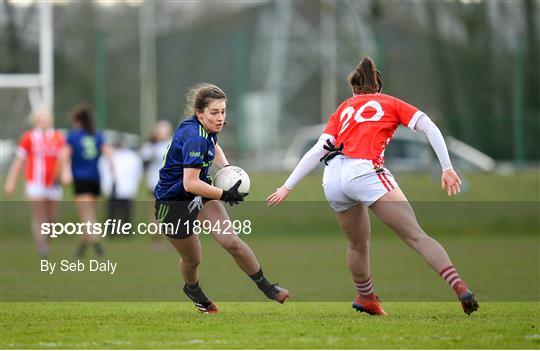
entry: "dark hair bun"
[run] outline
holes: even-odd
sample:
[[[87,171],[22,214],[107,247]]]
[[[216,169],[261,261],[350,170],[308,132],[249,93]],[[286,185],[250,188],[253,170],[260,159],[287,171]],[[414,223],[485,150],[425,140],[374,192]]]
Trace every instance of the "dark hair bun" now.
[[[374,61],[368,56],[362,58],[360,62],[357,66],[355,71],[349,77],[349,83],[356,95],[357,94],[367,94],[379,92],[381,91],[382,83],[380,72],[376,68]]]

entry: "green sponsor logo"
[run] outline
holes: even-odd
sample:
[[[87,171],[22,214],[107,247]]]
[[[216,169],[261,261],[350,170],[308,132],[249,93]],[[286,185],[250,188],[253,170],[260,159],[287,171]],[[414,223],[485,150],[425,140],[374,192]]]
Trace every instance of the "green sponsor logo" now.
[[[201,153],[199,152],[191,151],[189,155],[191,156],[189,157],[200,157],[201,155]]]

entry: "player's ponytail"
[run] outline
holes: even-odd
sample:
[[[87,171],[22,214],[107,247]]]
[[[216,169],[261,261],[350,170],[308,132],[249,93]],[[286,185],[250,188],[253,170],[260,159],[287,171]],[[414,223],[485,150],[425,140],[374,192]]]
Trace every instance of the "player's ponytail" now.
[[[195,115],[196,111],[202,112],[208,105],[211,99],[222,99],[227,100],[227,97],[223,90],[212,84],[204,83],[189,89],[186,95],[186,99],[185,112],[186,115]]]
[[[374,61],[369,57],[365,56],[361,61],[356,68],[356,70],[349,75],[348,81],[352,89],[355,94],[367,94],[380,92],[382,88],[382,81],[380,72],[376,68]]]
[[[70,113],[72,121],[80,125],[81,129],[85,130],[89,134],[94,134],[94,126],[92,110],[88,104],[83,104],[75,107]]]

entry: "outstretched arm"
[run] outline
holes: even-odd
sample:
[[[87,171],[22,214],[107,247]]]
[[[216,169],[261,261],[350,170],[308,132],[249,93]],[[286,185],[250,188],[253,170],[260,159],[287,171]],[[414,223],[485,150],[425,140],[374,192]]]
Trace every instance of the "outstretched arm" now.
[[[460,187],[461,181],[459,177],[453,169],[445,142],[443,137],[439,129],[431,120],[428,116],[424,114],[419,118],[414,127],[414,130],[424,133],[428,139],[437,156],[442,169],[441,185],[443,190],[446,188],[449,196],[455,195],[460,192]]]
[[[335,138],[329,134],[322,134],[315,145],[304,155],[298,164],[285,182],[284,185],[279,188],[266,199],[269,206],[276,206],[285,200],[285,199],[298,183],[318,165],[321,159],[329,152],[323,148],[327,140],[334,144]]]
[[[14,191],[16,186],[16,182],[21,169],[22,169],[26,159],[25,157],[20,155],[21,154],[16,154],[10,167],[5,185],[4,190],[7,195],[11,195]]]

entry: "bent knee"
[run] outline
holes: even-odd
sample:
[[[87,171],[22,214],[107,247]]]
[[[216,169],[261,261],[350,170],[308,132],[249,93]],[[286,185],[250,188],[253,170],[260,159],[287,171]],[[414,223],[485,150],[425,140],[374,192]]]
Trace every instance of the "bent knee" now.
[[[221,243],[221,246],[228,252],[233,255],[238,254],[242,249],[242,243],[238,238],[234,238]]]
[[[185,258],[181,258],[181,261],[183,265],[191,269],[195,269],[196,268],[200,265],[201,259],[200,257],[192,257],[187,259]]]
[[[364,253],[369,252],[370,242],[370,240],[364,240],[350,241],[349,239],[349,248],[354,251],[361,253]]]

